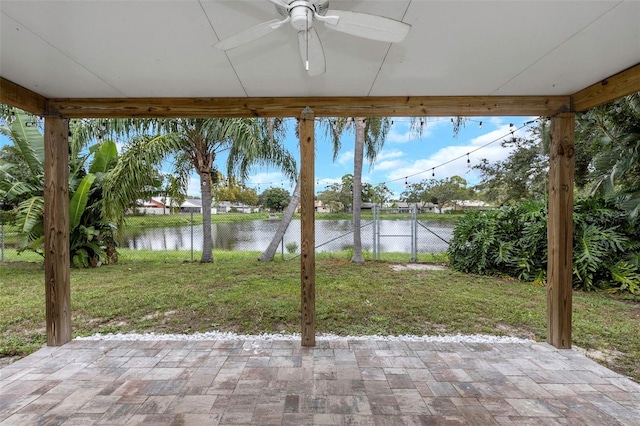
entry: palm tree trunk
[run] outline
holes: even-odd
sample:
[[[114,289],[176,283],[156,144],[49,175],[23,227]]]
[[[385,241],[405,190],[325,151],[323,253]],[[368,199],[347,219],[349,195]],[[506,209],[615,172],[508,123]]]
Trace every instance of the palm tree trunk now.
[[[203,233],[203,243],[201,263],[209,263],[213,262],[213,246],[211,232],[211,206],[212,202],[211,189],[211,177],[209,172],[199,172],[202,203]]]
[[[362,176],[364,149],[365,125],[365,118],[356,118],[355,144],[354,151],[354,164],[353,187],[353,224],[354,228],[353,241],[353,255],[351,261],[353,263],[364,263],[364,259],[362,254],[361,231],[361,205],[362,183]]]
[[[284,211],[282,219],[277,229],[275,234],[266,250],[261,255],[258,260],[261,261],[272,261],[286,231],[292,219],[300,199],[300,185],[301,179],[298,178],[292,197],[289,204]]]

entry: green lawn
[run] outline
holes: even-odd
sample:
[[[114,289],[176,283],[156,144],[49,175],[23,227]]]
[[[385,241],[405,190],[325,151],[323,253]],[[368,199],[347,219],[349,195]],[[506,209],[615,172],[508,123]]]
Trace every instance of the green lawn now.
[[[215,330],[248,333],[299,332],[299,261],[257,263],[258,253],[216,252],[214,264],[185,263],[189,253],[163,252],[143,261],[130,261],[90,270],[72,270],[71,277],[74,336],[113,332],[191,333]],[[318,256],[316,286],[317,332],[342,335],[463,334],[479,333],[545,339],[546,297],[544,288],[512,280],[469,275],[448,271],[392,271],[390,262],[368,262],[364,265],[351,265],[347,253]],[[602,355],[601,363],[640,382],[640,302],[606,294],[576,292],[574,296],[574,344]],[[43,271],[41,262],[0,263],[0,356],[25,355],[39,349],[45,340]]]

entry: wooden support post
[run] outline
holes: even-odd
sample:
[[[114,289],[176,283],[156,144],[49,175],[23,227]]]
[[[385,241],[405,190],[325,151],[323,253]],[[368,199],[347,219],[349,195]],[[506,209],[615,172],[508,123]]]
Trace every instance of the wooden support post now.
[[[553,119],[551,133],[549,184],[548,238],[547,309],[547,342],[557,348],[564,349],[571,349],[572,317],[572,261],[573,239],[573,198],[574,176],[574,145],[575,115],[571,113],[562,113]]]
[[[59,346],[71,340],[70,272],[69,235],[69,202],[68,183],[69,171],[68,167],[69,147],[68,140],[69,126],[68,121],[55,117],[46,117],[44,141],[45,146],[44,177],[44,220],[46,316],[47,344],[51,346]]]
[[[314,118],[314,112],[308,107],[302,111],[299,124],[299,132],[301,152],[301,273],[301,346],[315,346],[315,227],[314,194]]]

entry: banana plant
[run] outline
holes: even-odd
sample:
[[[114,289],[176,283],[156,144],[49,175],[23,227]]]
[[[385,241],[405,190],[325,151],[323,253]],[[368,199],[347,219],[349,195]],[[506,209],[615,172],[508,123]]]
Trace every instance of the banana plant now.
[[[32,250],[43,255],[44,230],[44,138],[32,117],[15,109],[0,129],[0,130],[12,143],[9,149],[12,154],[13,163],[5,163],[0,166],[0,195],[5,203],[15,205],[20,233],[18,251]],[[69,195],[70,253],[72,264],[77,267],[95,266],[102,262],[111,261],[106,253],[114,253],[115,244],[112,228],[102,217],[102,182],[105,176],[115,165],[118,159],[116,146],[114,142],[106,140],[91,147],[85,152],[70,158]]]

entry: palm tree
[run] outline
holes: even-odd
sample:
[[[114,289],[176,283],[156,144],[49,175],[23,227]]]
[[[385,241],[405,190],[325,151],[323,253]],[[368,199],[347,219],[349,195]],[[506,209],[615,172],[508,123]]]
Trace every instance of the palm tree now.
[[[264,251],[259,257],[258,261],[272,261],[275,255],[277,248],[284,236],[292,219],[300,199],[301,184],[299,176],[297,176],[296,183],[291,199],[288,205],[284,210],[282,218],[274,235],[270,243]],[[340,146],[340,135],[344,127],[343,122],[339,120],[321,119],[319,123],[324,127],[326,136],[330,137],[333,142],[334,150],[334,161],[337,156]],[[295,135],[298,136],[298,128],[296,125]]]
[[[348,119],[347,124],[355,122],[354,164],[353,185],[353,201],[352,205],[353,213],[353,226],[354,226],[352,263],[364,263],[364,258],[362,253],[361,230],[361,208],[362,186],[362,172],[365,153],[370,166],[372,165],[379,152],[383,147],[386,136],[391,124],[389,118],[365,118],[359,117],[349,121]]]
[[[598,107],[582,115],[578,121],[578,130],[577,141],[583,149],[578,151],[585,151],[593,154],[588,165],[591,172],[592,183],[591,194],[599,193],[614,201],[620,207],[629,212],[631,219],[636,220],[640,215],[640,137],[640,91],[615,101],[609,104]]]
[[[122,215],[131,201],[136,199],[139,189],[148,184],[146,171],[150,165],[158,165],[169,158],[173,159],[175,172],[185,181],[189,170],[194,168],[199,177],[202,202],[203,226],[203,249],[201,263],[213,262],[213,245],[211,237],[211,211],[212,199],[211,195],[212,177],[218,175],[215,163],[218,153],[227,152],[227,175],[246,179],[251,166],[258,164],[279,166],[288,177],[295,176],[295,160],[282,144],[279,137],[281,132],[280,122],[248,118],[220,119],[210,119],[188,119],[142,120],[135,127],[147,136],[135,137],[126,145],[116,171],[106,185],[109,210],[107,214],[122,223]],[[137,176],[137,184],[129,188],[124,184],[132,176]]]

